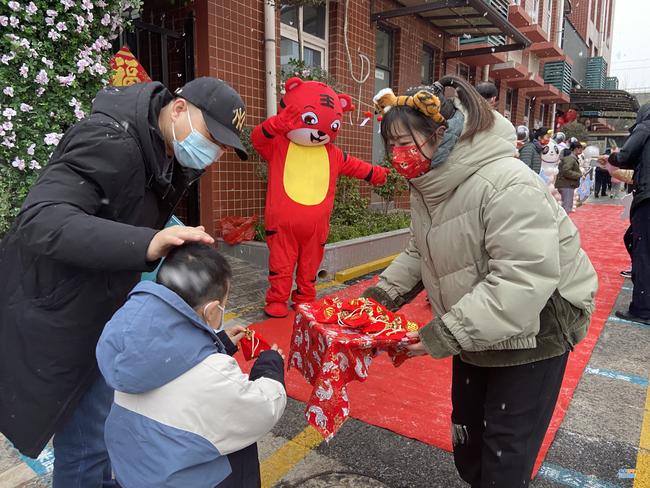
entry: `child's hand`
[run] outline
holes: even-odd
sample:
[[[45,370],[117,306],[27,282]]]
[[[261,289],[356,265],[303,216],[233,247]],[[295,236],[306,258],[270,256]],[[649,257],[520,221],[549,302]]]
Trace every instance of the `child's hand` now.
[[[226,334],[234,345],[237,346],[241,339],[245,337],[246,328],[242,326],[236,325],[225,330]]]
[[[271,347],[271,350],[273,350],[279,353],[283,360],[283,361],[287,359],[286,358],[282,350],[280,349],[279,348],[277,344],[273,344]]]

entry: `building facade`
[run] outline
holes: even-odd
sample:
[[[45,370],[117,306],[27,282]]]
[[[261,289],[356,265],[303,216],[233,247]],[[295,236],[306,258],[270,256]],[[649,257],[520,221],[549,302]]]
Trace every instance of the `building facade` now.
[[[410,87],[431,82],[447,74],[459,75],[475,84],[483,80],[492,80],[499,88],[498,109],[516,125],[523,124],[531,127],[552,126],[557,104],[569,103],[569,92],[575,81],[571,75],[576,60],[562,49],[566,18],[570,20],[590,50],[588,57],[604,57],[607,61],[611,55],[611,20],[615,0],[583,0],[573,5],[567,0],[469,0],[426,3],[422,0],[338,0],[319,3],[310,1],[277,6],[274,11],[276,67],[279,74],[292,58],[298,58],[301,44],[304,64],[326,69],[339,90],[351,96],[357,110],[346,118],[337,144],[348,152],[369,161],[377,161],[384,156],[376,122],[362,126],[363,112],[371,110],[371,97],[381,88],[389,86],[400,94]],[[172,90],[195,76],[212,76],[224,79],[242,95],[247,107],[246,127],[250,129],[267,117],[267,67],[265,63],[265,0],[145,0],[143,10],[133,32],[123,37],[153,78],[165,82]],[[189,224],[204,224],[209,231],[219,235],[221,219],[226,216],[263,215],[265,184],[259,175],[264,163],[253,158],[245,163],[229,154],[208,170],[177,212]],[[514,50],[513,39],[518,40],[525,49]],[[431,3],[447,5],[432,10]]]

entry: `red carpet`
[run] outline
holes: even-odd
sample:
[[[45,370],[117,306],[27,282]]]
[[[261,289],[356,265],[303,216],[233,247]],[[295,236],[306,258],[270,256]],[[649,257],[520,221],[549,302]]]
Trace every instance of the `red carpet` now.
[[[351,404],[351,416],[367,423],[388,429],[399,434],[451,451],[450,423],[451,407],[450,395],[451,381],[451,360],[434,360],[428,357],[413,358],[398,368],[393,367],[385,354],[376,358],[370,368],[370,374],[365,383],[352,383],[349,388]],[[598,274],[600,285],[596,300],[597,306],[587,338],[571,353],[558,404],[538,458],[537,471],[566,413],[572,396],[615,301],[623,281],[618,272],[629,267],[629,260],[622,241],[623,234],[627,226],[619,217],[623,207],[608,205],[586,205],[573,212],[572,217],[580,231],[583,247],[588,254]],[[287,352],[291,335],[293,314],[285,319],[270,319],[254,325],[269,342],[276,342]],[[288,395],[303,402],[309,398],[311,387],[301,375],[294,370],[290,370],[286,378]],[[430,309],[422,294],[402,310],[406,316],[424,323],[431,319]],[[343,297],[357,297],[376,278],[352,285],[336,295]],[[245,368],[251,365],[241,364]]]

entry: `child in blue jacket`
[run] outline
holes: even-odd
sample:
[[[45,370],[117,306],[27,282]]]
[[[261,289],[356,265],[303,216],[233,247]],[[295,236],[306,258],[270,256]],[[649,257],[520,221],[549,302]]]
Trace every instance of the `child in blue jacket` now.
[[[108,384],[116,390],[113,405],[105,426],[105,440],[117,481],[123,488],[252,487],[261,486],[256,442],[273,428],[282,415],[286,404],[282,355],[278,349],[262,352],[248,376],[244,374],[231,356],[244,334],[242,326],[220,332],[232,274],[228,263],[215,249],[203,244],[189,243],[172,250],[161,266],[156,282],[142,281],[132,290],[126,303],[106,325],[96,350],[99,367]]]

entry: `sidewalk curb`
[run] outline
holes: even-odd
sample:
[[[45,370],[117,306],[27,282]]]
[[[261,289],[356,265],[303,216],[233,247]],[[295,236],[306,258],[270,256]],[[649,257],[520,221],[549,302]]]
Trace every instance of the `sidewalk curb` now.
[[[367,274],[380,269],[386,268],[399,254],[396,254],[373,261],[349,268],[336,272],[335,277],[335,281],[343,283]]]

